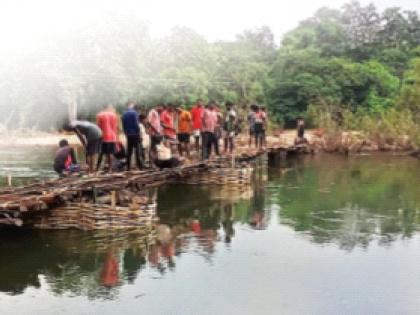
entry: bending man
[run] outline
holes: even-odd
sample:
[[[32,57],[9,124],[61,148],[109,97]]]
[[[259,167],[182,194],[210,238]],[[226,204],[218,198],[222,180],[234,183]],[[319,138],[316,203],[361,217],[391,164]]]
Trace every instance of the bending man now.
[[[82,144],[85,149],[86,159],[86,163],[88,166],[88,172],[90,173],[94,171],[94,163],[100,149],[102,141],[102,132],[100,128],[96,125],[90,122],[86,121],[81,121],[77,120],[72,122],[64,128],[66,130],[75,132]]]

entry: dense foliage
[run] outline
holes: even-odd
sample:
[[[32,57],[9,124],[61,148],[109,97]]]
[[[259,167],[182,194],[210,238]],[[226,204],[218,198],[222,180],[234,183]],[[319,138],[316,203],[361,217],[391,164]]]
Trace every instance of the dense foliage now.
[[[86,114],[93,113],[107,102],[121,105],[130,99],[146,106],[159,102],[179,102],[189,105],[197,98],[212,99],[222,102],[229,100],[244,104],[254,102],[267,104],[278,121],[289,122],[301,115],[306,115],[309,106],[324,102],[337,105],[337,110],[375,114],[399,106],[413,111],[413,116],[420,120],[420,19],[418,13],[391,7],[380,14],[373,5],[364,6],[354,0],[339,10],[323,8],[284,36],[279,47],[275,43],[273,34],[267,26],[243,32],[234,41],[210,42],[190,29],[178,27],[166,38],[157,40],[150,37],[146,25],[140,21],[126,18],[108,23],[97,23],[63,36],[61,40],[47,40],[36,49],[17,54],[0,65],[0,119],[5,127],[33,127],[48,128],[66,117],[68,104],[77,103],[80,112]]]
[[[310,103],[316,103],[321,99],[328,102],[338,104],[353,111],[362,110],[369,113],[378,113],[396,105],[402,85],[406,94],[410,92],[413,80],[407,81],[406,72],[420,52],[420,21],[417,13],[394,8],[387,9],[381,15],[372,4],[364,7],[354,0],[339,10],[321,9],[311,18],[303,22],[295,29],[285,35],[272,71],[273,87],[269,94],[273,111],[287,119],[293,119],[298,115],[304,115]],[[407,75],[412,78],[419,69],[411,68]]]

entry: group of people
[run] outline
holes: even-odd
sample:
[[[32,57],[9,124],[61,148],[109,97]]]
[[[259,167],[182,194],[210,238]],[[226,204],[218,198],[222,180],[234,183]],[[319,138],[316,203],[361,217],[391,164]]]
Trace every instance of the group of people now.
[[[233,103],[227,102],[224,111],[217,103],[212,101],[205,105],[202,99],[198,99],[190,111],[183,106],[164,105],[160,104],[150,109],[147,115],[139,111],[134,102],[129,102],[125,111],[120,119],[114,107],[109,105],[96,115],[96,124],[88,121],[75,120],[63,127],[67,131],[74,132],[80,140],[85,150],[87,171],[92,172],[101,168],[102,161],[105,157],[107,170],[131,170],[131,165],[132,156],[134,153],[137,169],[148,167],[168,168],[180,165],[185,157],[190,158],[192,149],[201,154],[201,159],[205,160],[210,158],[213,153],[220,156],[219,141],[223,139],[224,154],[232,154],[235,148],[235,137],[241,130],[242,120],[238,115]],[[254,139],[256,148],[262,148],[265,144],[265,136],[267,119],[265,109],[252,104],[248,117],[250,139],[249,146]],[[59,142],[60,147],[56,154],[54,168],[57,173],[64,174],[80,169],[77,165],[76,155],[66,139]],[[120,140],[119,133],[121,128],[125,136],[126,149]],[[178,158],[172,154],[178,150]],[[191,137],[194,143],[190,145]]]

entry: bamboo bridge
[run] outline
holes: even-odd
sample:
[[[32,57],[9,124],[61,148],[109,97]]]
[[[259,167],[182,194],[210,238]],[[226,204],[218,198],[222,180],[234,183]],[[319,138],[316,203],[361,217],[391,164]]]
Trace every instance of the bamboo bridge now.
[[[155,169],[104,174],[100,173],[82,177],[71,177],[39,181],[29,185],[17,187],[8,187],[0,190],[0,227],[7,225],[22,227],[53,229],[61,229],[74,228],[87,230],[94,229],[113,229],[143,226],[154,223],[156,210],[156,196],[150,194],[150,188],[167,183],[208,184],[226,185],[230,187],[239,187],[251,184],[253,169],[251,162],[261,156],[266,155],[270,158],[301,152],[308,153],[308,148],[300,146],[293,146],[287,147],[277,146],[258,151],[244,152],[232,158],[220,157],[212,160],[194,163],[171,169]]]

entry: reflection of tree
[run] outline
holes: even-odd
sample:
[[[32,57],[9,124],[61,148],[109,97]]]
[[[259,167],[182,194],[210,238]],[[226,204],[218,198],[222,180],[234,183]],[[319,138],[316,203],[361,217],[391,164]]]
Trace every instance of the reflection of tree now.
[[[41,243],[36,241],[36,238],[33,238],[30,231],[10,231],[0,230],[0,236],[1,240],[0,245],[0,273],[1,277],[0,286],[0,291],[9,293],[10,294],[20,294],[29,286],[38,288],[40,285],[38,278],[38,273],[40,262],[40,258],[44,257],[48,249]],[[16,248],[16,243],[23,244],[22,249]]]
[[[280,185],[277,196],[278,202],[282,207],[280,213],[282,223],[292,225],[295,230],[304,232],[310,235],[315,242],[337,242],[342,248],[350,250],[356,246],[366,247],[374,239],[378,239],[380,244],[388,244],[399,236],[410,237],[420,229],[420,222],[418,216],[418,210],[420,206],[420,196],[418,192],[419,181],[416,175],[417,165],[416,160],[394,160],[390,157],[376,157],[354,158],[346,160],[340,157],[324,156],[307,159],[295,160],[296,166],[277,180]]]

